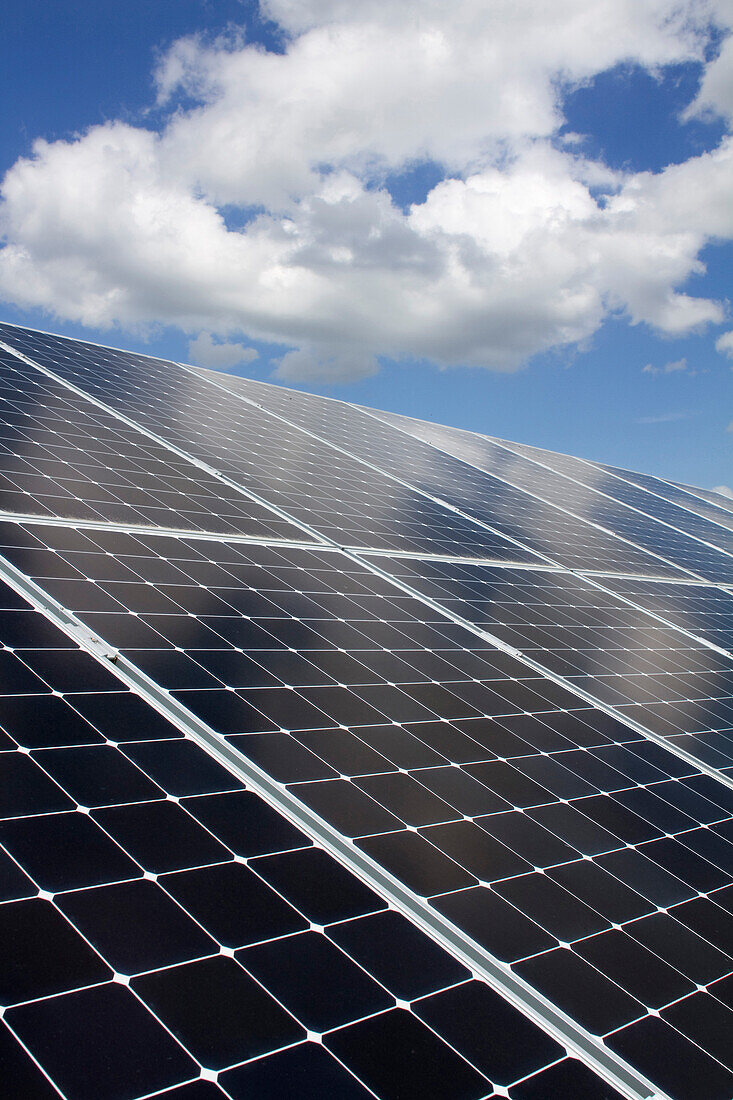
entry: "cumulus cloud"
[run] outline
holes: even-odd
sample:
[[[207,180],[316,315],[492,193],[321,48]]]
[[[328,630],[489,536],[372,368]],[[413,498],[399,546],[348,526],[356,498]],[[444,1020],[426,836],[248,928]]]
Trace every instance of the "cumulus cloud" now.
[[[564,91],[623,61],[655,70],[669,63],[702,59],[711,23],[726,27],[725,0],[596,0],[560,0],[545,8],[530,0],[488,6],[480,0],[424,1],[418,8],[407,0],[268,0],[263,9],[284,31],[285,49],[275,54],[236,38],[210,42],[192,37],[176,43],[157,67],[159,104],[170,113],[159,132],[114,121],[66,141],[40,142],[7,173],[0,194],[0,295],[96,327],[164,322],[207,337],[198,353],[230,366],[228,346],[212,339],[235,331],[293,347],[278,363],[278,378],[336,381],[374,373],[378,355],[514,371],[537,352],[585,342],[611,314],[677,336],[725,319],[722,303],[686,294],[685,281],[703,270],[699,257],[707,241],[733,237],[733,147],[731,143],[657,173],[615,173],[582,157],[582,144],[557,142]],[[442,166],[445,179],[406,211],[392,203],[384,177],[428,160]],[[244,228],[231,229],[224,207],[246,211]]]
[[[258,358],[258,352],[253,348],[240,343],[224,341],[215,341],[209,332],[201,332],[193,341],[189,342],[188,353],[191,363],[208,368],[219,369],[224,369],[252,361]]]
[[[721,116],[729,120],[733,119],[733,36],[723,41],[718,57],[707,66],[696,99],[684,113],[683,118],[714,116]]]
[[[733,331],[728,331],[717,338],[715,345],[716,349],[719,353],[733,359]]]
[[[720,485],[713,487],[712,491],[717,493],[722,496],[733,499],[733,489],[725,485]]]
[[[379,368],[376,359],[370,354],[361,352],[357,349],[335,349],[318,345],[314,347],[305,346],[286,353],[276,365],[273,375],[283,381],[308,381],[329,382],[340,381],[346,378],[353,382],[376,374]]]

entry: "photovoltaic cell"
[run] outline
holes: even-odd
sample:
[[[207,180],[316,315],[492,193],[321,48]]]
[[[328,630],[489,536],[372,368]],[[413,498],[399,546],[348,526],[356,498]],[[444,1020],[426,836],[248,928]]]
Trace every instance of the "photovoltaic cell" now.
[[[262,538],[305,538],[302,531],[139,432],[0,347],[0,510],[68,519],[197,530]]]
[[[534,555],[443,507],[413,489],[345,455],[254,406],[234,401],[222,390],[171,363],[0,325],[0,337],[35,361],[182,450],[209,465],[295,519],[341,545],[459,554],[513,561],[534,561]]]
[[[158,1095],[198,1098],[280,1095],[357,1097],[487,1097],[495,1084],[543,1090],[546,1074],[588,1080],[588,1096],[613,1096],[612,1091],[556,1043],[346,871],[100,665],[98,689],[51,694],[50,683],[23,675],[41,650],[62,664],[88,655],[5,585],[0,587],[2,653],[16,661],[18,676],[7,665],[1,699],[0,940],[2,954],[0,1056],[6,1095],[90,1100]]]
[[[95,600],[77,597],[71,606],[100,638],[112,639],[126,621],[125,655],[278,782],[487,952],[537,989],[613,1051],[629,1051],[633,1066],[656,1081],[694,1053],[698,1092],[682,1084],[671,1096],[725,1095],[733,1083],[727,1057],[705,1037],[696,1002],[685,1008],[684,1030],[661,1014],[704,987],[724,1018],[728,1006],[710,990],[732,974],[730,885],[733,799],[728,788],[554,684],[336,551],[281,548],[117,533],[114,551],[107,537],[97,557],[133,564],[139,576],[162,558],[181,573],[172,583],[95,580],[93,553],[84,560],[88,579],[70,590],[65,577],[54,578],[53,562],[74,563],[73,549],[48,554],[33,579],[58,598],[92,590],[108,600],[102,610],[86,610]],[[434,1041],[401,1008],[376,1009],[347,1036],[336,1026],[322,1044],[379,1095],[425,1095],[421,1066],[434,1058],[437,1086],[450,1096],[451,1060],[429,1054]],[[184,854],[161,853],[158,839],[168,823],[152,801],[91,811],[91,815],[135,862],[166,878],[190,867]],[[173,1018],[191,998],[199,970],[179,981],[173,972],[139,985],[140,997],[167,1020],[190,1054],[204,1056],[185,1042],[201,1021]],[[303,996],[312,952],[301,950],[303,929],[288,944],[293,986],[283,1007],[290,1012],[322,1013],[332,1027],[331,1006]],[[181,754],[160,741],[124,754],[152,781],[160,786],[166,773],[180,785]],[[280,894],[294,877],[303,893],[302,855],[284,854],[253,859],[258,875]],[[269,952],[244,952],[234,958],[280,1002],[284,998]],[[408,1064],[372,1063],[385,1028],[413,1053]],[[470,1096],[482,1064],[469,1056],[471,1008],[458,1051],[474,1068],[455,1077]],[[224,989],[228,975],[208,965],[199,972],[208,989]],[[52,549],[58,528],[34,525],[33,533]],[[660,1041],[648,1049],[638,1038],[651,1019]],[[339,764],[353,744],[355,767],[345,773]],[[257,597],[257,606],[241,612],[232,600]],[[326,923],[320,885],[317,893],[317,925]],[[338,920],[353,919],[338,894]],[[212,853],[198,859],[202,866],[224,862]],[[310,903],[285,894],[299,912]],[[438,1017],[431,1012],[418,1018],[429,1025]],[[669,1053],[660,1068],[660,1044]]]
[[[733,660],[723,655],[578,576],[567,573],[499,568],[480,564],[377,557],[377,565],[453,613],[493,634],[571,684],[682,748],[706,764],[727,771],[733,764]],[[633,590],[623,593],[633,600],[638,589],[653,590],[655,585],[629,582]]]

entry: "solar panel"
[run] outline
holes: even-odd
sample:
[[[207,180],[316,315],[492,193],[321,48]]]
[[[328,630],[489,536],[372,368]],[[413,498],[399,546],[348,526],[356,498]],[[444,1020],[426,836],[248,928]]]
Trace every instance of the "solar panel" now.
[[[275,1094],[354,1097],[420,1095],[481,1097],[522,1080],[517,1096],[539,1094],[557,1079],[604,1098],[613,1092],[557,1043],[394,910],[91,657],[6,586],[0,586],[2,656],[2,899],[0,921],[3,960],[0,995],[5,1014],[0,1039],[5,1087],[13,1097],[141,1097],[190,1082],[190,1095],[233,1097]],[[51,690],[65,666],[72,690]]]
[[[7,511],[60,518],[171,528],[194,529],[246,535],[256,538],[305,537],[302,530],[255,502],[243,492],[228,486],[159,444],[0,347],[0,509]]]
[[[666,482],[674,487],[682,490],[689,494],[694,498],[700,499],[716,506],[716,518],[720,511],[730,514],[733,510],[733,499],[713,490],[708,490],[679,483],[671,482]]]
[[[730,554],[733,544],[730,534],[725,529],[616,477],[597,465],[567,456],[519,444],[497,441],[509,449],[549,467],[597,494],[593,498],[593,515],[605,526],[647,549],[663,556],[702,578],[713,582],[730,583],[733,579],[733,558]]]
[[[609,498],[479,436],[476,454],[508,455],[501,471],[412,436],[367,410],[49,336],[2,325],[2,340],[20,351],[1,364],[8,440],[22,423],[26,461],[36,463],[50,443],[65,448],[58,461],[86,466],[78,485],[47,464],[23,488],[37,510],[0,506],[0,840],[4,968],[0,1057],[12,1094],[75,1100],[295,1096],[406,1098],[730,1098],[733,1079],[728,1037],[733,1016],[733,818],[730,593],[692,578],[681,560],[714,547],[614,500],[647,534],[640,540],[592,518],[570,498]],[[95,494],[123,472],[133,488],[155,494],[177,469],[169,515],[119,518]],[[184,524],[177,518],[204,483],[212,498]],[[681,506],[604,470],[602,475],[679,511]],[[52,505],[66,487],[70,513]]]
[[[650,582],[636,578],[606,577],[603,586],[609,588],[684,630],[728,651],[733,653],[733,595],[725,588],[703,584],[676,584],[661,582]]]
[[[377,564],[459,617],[482,628],[573,686],[711,766],[725,770],[733,766],[733,662],[732,658],[616,596],[613,592],[580,576],[562,572],[510,569],[480,564],[378,557]],[[617,582],[616,589],[633,601],[641,584],[631,581],[626,592]]]
[[[702,894],[715,911],[733,868],[729,835],[733,797],[724,787],[701,793],[699,771],[569,694],[354,561],[332,551],[165,537],[163,560],[180,574],[155,583],[110,576],[110,562],[131,567],[142,578],[161,561],[155,535],[116,534],[101,540],[96,553],[68,549],[67,532],[53,525],[24,525],[51,550],[31,576],[107,642],[124,638],[120,653],[235,749],[480,948],[546,995],[590,1034],[602,1034],[610,1051],[645,1017],[695,992],[700,976],[680,949],[670,956],[665,941],[681,937],[692,954],[698,940],[678,928],[677,914]],[[716,962],[706,980],[721,980],[733,970],[724,935],[710,933],[701,951]],[[153,743],[132,756],[156,780],[160,748]],[[70,590],[61,563],[72,564],[83,553],[86,578]],[[142,825],[121,815],[119,836],[132,843]],[[660,985],[637,983],[646,958]],[[30,567],[24,553],[5,547],[5,557]],[[103,610],[88,610],[101,593],[108,602]],[[663,909],[662,925],[642,922]],[[345,773],[338,766],[344,756],[353,762]],[[551,975],[565,973],[562,989]],[[646,1073],[641,1054],[635,1068]]]
[[[604,464],[594,464],[622,479],[647,490],[657,496],[725,528],[729,531],[733,530],[733,518],[720,503],[725,499],[715,494],[707,494],[703,491],[676,485],[651,475],[629,471],[621,468]],[[702,537],[713,535],[712,530],[706,522],[700,533]]]
[[[718,527],[731,527],[714,518],[713,524],[705,516],[705,510],[719,515],[720,509],[696,509],[691,496],[650,475],[633,473],[611,466],[491,439],[464,431],[386,414],[378,415],[427,441],[446,448],[459,457],[468,457],[481,468],[506,468],[507,479],[525,486],[544,485],[553,500],[566,502],[570,507],[576,501],[588,508],[588,518],[592,518],[598,502],[596,497],[581,493],[568,480],[564,485],[555,474],[576,480],[582,486],[603,492],[609,498],[639,510],[648,520],[664,522],[729,554],[733,549],[733,534]],[[632,521],[623,512],[617,512],[619,523]],[[652,521],[651,528],[662,538]],[[665,532],[667,540],[673,537]],[[604,478],[602,472],[611,476]]]
[[[0,335],[13,347],[155,434],[215,469],[271,505],[284,509],[291,518],[341,545],[441,553],[456,553],[512,561],[534,561],[536,555],[446,508],[393,477],[373,469],[251,405],[240,405],[224,392],[174,364],[49,336],[39,337],[20,329],[0,324]]]
[[[345,447],[382,469],[399,469],[407,480],[488,524],[556,564],[583,570],[603,569],[657,576],[682,576],[675,565],[601,529],[596,523],[587,523],[572,513],[572,503],[556,492],[550,498],[538,491],[537,467],[533,463],[534,477],[518,481],[507,474],[506,467],[519,465],[523,460],[495,447],[501,458],[499,468],[479,469],[461,453],[448,454],[422,441],[436,426],[371,411],[310,395],[303,395],[243,379],[217,376],[215,383],[240,396],[258,403],[317,435]],[[472,435],[471,442],[495,446]],[[212,372],[199,372],[202,377],[211,378]],[[421,439],[411,429],[417,423]],[[398,429],[406,427],[410,434]]]
[[[688,555],[701,553],[695,545],[645,516],[642,520],[633,513],[568,476],[565,470],[535,461],[535,448],[523,449],[468,432],[381,413],[379,417],[414,436],[472,464],[486,474],[493,474],[509,484],[564,510],[593,529],[603,531],[605,538],[596,555],[584,564],[573,565],[572,560],[557,556],[560,563],[587,571],[621,572],[660,576],[674,574],[680,577],[682,568],[688,575],[694,562]],[[681,560],[675,553],[681,546],[683,552]]]

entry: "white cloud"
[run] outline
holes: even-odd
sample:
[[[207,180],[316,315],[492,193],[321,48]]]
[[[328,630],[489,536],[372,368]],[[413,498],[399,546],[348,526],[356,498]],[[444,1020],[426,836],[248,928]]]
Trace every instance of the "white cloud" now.
[[[356,381],[376,374],[379,368],[376,359],[367,353],[363,353],[356,349],[337,349],[320,346],[312,347],[305,346],[287,353],[281,358],[274,371],[274,377],[284,381],[297,381],[338,382],[343,380]]]
[[[209,332],[201,332],[197,338],[189,343],[188,352],[191,363],[208,368],[219,369],[226,369],[244,363],[250,362],[258,358],[258,352],[253,348],[240,343],[214,340]]]
[[[654,375],[676,373],[685,372],[693,374],[697,372],[688,370],[687,359],[684,357],[678,360],[668,362],[662,367],[658,367],[651,364],[645,365],[642,369],[642,373],[647,373]]]
[[[728,331],[717,338],[715,345],[716,349],[719,353],[733,359],[733,331]]]
[[[718,57],[707,66],[697,97],[684,114],[683,119],[698,116],[721,116],[728,119],[733,119],[733,37],[729,37],[722,44]]]
[[[733,237],[733,152],[730,144],[659,173],[616,174],[579,156],[579,144],[552,145],[562,118],[562,91],[619,62],[635,62],[653,70],[667,63],[701,58],[710,19],[724,25],[723,0],[616,0],[494,3],[391,0],[268,0],[266,11],[286,33],[286,51],[277,55],[239,41],[181,40],[163,60],[156,74],[162,106],[184,90],[196,105],[172,110],[160,134],[116,121],[67,141],[37,142],[31,157],[17,162],[2,183],[0,295],[94,326],[171,323],[192,334],[204,331],[221,366],[228,353],[212,339],[235,331],[293,346],[276,368],[279,378],[340,380],[374,373],[377,355],[514,370],[537,352],[586,341],[612,312],[675,336],[724,319],[722,304],[684,293],[687,278],[702,271],[699,255],[706,242]],[[405,213],[379,188],[382,176],[428,158],[443,165],[447,178]],[[226,227],[222,204],[263,210],[238,231]]]
[[[728,498],[733,499],[733,489],[732,489],[725,485],[719,485],[713,487],[712,491],[717,493],[723,496]]]

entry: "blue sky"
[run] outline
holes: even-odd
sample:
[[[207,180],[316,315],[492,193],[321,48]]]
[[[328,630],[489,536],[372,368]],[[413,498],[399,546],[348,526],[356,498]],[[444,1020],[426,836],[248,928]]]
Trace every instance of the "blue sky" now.
[[[6,174],[0,216],[0,314],[4,319],[205,365],[222,365],[244,374],[709,486],[733,485],[731,290],[733,238],[729,52],[724,4],[698,2],[674,25],[675,3],[598,0],[595,30],[583,21],[584,4],[561,0],[544,27],[541,4],[519,3],[505,21],[487,26],[486,4],[460,0],[447,21],[444,4],[271,0],[267,8],[231,0],[5,2],[0,169]]]

